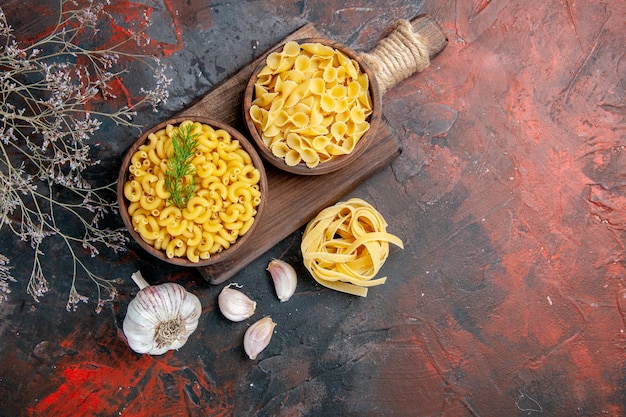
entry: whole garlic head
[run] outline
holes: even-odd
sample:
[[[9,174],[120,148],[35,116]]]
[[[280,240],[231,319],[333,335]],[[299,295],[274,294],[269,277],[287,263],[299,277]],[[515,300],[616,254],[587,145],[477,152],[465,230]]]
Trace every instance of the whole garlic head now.
[[[184,345],[189,337],[197,328],[202,307],[198,297],[187,291],[181,285],[173,283],[167,283],[151,286],[147,283],[139,270],[130,276],[141,289],[129,305],[123,323],[123,331],[132,350],[141,354],[160,355],[172,349],[178,349]]]

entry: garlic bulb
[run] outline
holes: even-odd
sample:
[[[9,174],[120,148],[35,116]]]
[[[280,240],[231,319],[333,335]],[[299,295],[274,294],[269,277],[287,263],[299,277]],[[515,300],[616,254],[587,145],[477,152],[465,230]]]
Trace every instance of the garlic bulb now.
[[[295,291],[297,283],[297,275],[294,268],[289,264],[281,260],[273,259],[269,264],[267,268],[272,278],[278,298],[282,302],[288,301]]]
[[[218,297],[218,303],[220,310],[225,317],[230,320],[236,322],[242,321],[250,317],[254,314],[256,306],[256,302],[252,300],[246,295],[240,291],[230,287],[234,285],[239,288],[242,288],[238,284],[232,283],[223,288]]]
[[[143,277],[139,270],[130,276],[141,290],[129,304],[123,323],[123,331],[132,350],[140,354],[160,355],[172,349],[177,349],[183,346],[197,327],[202,308],[198,297],[187,291],[180,284],[170,283],[150,286]]]
[[[247,329],[244,335],[244,349],[249,358],[253,360],[256,359],[257,355],[263,351],[268,346],[273,334],[273,331],[276,324],[268,315],[253,324]]]

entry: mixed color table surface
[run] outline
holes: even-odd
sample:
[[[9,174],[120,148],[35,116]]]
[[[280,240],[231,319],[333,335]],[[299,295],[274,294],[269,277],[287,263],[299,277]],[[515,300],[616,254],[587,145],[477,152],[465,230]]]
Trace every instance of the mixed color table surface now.
[[[125,254],[92,259],[97,273],[120,280],[117,297],[96,313],[94,303],[80,303],[75,312],[66,311],[69,267],[53,248],[45,254],[52,289],[36,303],[26,292],[26,280],[13,283],[7,300],[0,304],[0,416],[569,416],[626,416],[626,30],[626,5],[623,1],[519,0],[331,1],[244,1],[216,2],[171,0],[132,2],[111,0],[112,15],[126,24],[112,27],[110,34],[127,29],[139,15],[148,14],[153,23],[144,53],[158,55],[169,67],[170,99],[158,112],[139,111],[134,121],[145,128],[185,110],[289,34],[310,23],[321,35],[366,52],[399,20],[427,13],[437,20],[449,38],[448,45],[423,72],[412,76],[384,95],[383,112],[390,130],[402,146],[402,153],[344,197],[360,197],[375,206],[388,221],[388,231],[403,239],[405,249],[393,251],[379,275],[389,277],[384,285],[371,288],[366,299],[321,288],[303,268],[300,250],[302,228],[288,236],[230,278],[258,302],[255,317],[240,323],[229,322],[218,311],[217,296],[225,284],[211,285],[200,272],[155,262],[132,243]],[[159,356],[137,355],[128,347],[121,328],[127,307],[138,290],[129,276],[139,269],[151,284],[178,282],[200,298],[203,310],[198,329],[181,349]],[[24,2],[3,0],[0,4],[17,36],[34,40],[56,21],[57,1],[47,1],[24,8]],[[95,175],[114,182],[120,157],[138,132],[106,125],[96,138],[102,168]],[[268,315],[277,323],[271,344],[252,362],[241,348],[244,331],[254,320]],[[278,302],[266,266],[273,257],[294,264],[299,278],[296,293],[287,303]],[[27,254],[28,244],[3,231],[0,253]],[[15,278],[28,277],[28,262],[16,257],[12,265]],[[84,295],[97,299],[97,290],[87,278],[78,282]],[[121,88],[152,74],[132,73],[119,80]]]

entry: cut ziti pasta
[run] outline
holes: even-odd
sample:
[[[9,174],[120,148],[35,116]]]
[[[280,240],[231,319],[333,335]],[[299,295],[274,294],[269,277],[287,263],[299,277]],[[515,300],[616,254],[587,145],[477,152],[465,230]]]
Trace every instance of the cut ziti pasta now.
[[[131,157],[128,180],[124,183],[124,197],[129,200],[128,212],[131,217],[133,228],[145,242],[164,252],[168,258],[181,257],[197,262],[230,247],[249,230],[255,220],[256,210],[261,201],[260,183],[260,172],[253,164],[250,156],[228,132],[199,122],[186,121],[177,126],[170,125],[148,136],[148,142],[140,147]],[[196,185],[193,194],[187,201],[185,207],[180,208],[169,201],[171,194],[166,187],[166,174],[168,170],[168,161],[172,154],[172,139],[181,127],[191,125],[191,133],[198,142],[190,161],[190,170],[195,178],[186,179]]]
[[[367,74],[362,71],[358,62],[336,49],[316,42],[300,43],[291,41],[286,43],[281,51],[269,54],[264,67],[258,75],[254,88],[254,97],[249,114],[264,142],[276,157],[283,158],[290,167],[304,162],[310,169],[319,164],[350,153],[370,126],[368,119],[372,112],[372,105]]]
[[[351,294],[366,297],[369,287],[382,284],[386,281],[386,277],[374,279],[387,258],[389,253],[389,242],[403,249],[402,240],[386,231],[387,224],[382,216],[373,206],[361,199],[354,198],[338,203],[321,211],[306,227],[302,238],[301,247],[304,264],[317,282],[329,288]]]

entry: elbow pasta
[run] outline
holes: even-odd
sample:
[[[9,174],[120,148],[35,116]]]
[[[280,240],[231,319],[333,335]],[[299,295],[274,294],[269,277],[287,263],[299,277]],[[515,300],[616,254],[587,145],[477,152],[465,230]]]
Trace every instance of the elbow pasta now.
[[[368,119],[372,112],[372,105],[367,74],[362,72],[357,62],[334,48],[318,43],[299,43],[291,41],[284,45],[282,51],[272,53],[267,57],[265,67],[259,72],[254,89],[255,95],[249,114],[264,142],[276,157],[283,158],[290,167],[304,162],[309,168],[351,152],[370,125]]]
[[[217,129],[199,122],[185,121],[178,126],[170,125],[148,136],[148,142],[140,147],[130,158],[129,175],[123,187],[125,197],[130,203],[128,210],[134,229],[145,242],[164,252],[167,257],[184,257],[190,261],[196,263],[230,247],[241,236],[247,233],[254,221],[262,197],[260,190],[260,171],[253,165],[252,158],[239,142],[223,129]],[[197,186],[194,195],[187,202],[187,206],[181,209],[169,203],[170,194],[165,188],[165,177],[168,165],[168,158],[172,151],[171,139],[183,124],[192,124],[194,133],[198,135],[198,145],[192,163]]]

